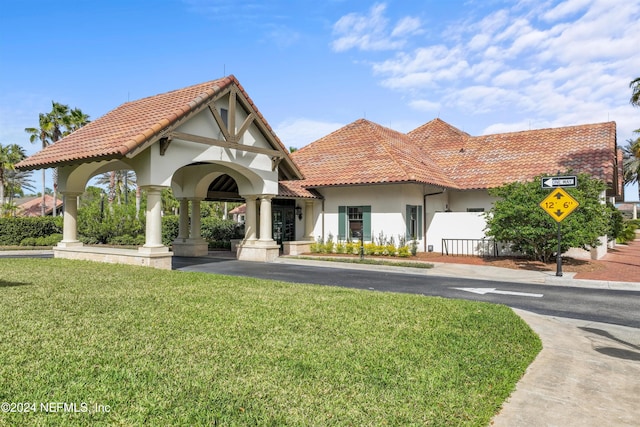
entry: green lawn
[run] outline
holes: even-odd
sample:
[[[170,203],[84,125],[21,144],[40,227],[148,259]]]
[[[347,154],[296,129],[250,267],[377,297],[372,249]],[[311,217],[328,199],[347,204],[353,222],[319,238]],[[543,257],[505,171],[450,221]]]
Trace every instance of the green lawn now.
[[[123,425],[217,425],[304,426],[457,425],[486,426],[542,346],[537,336],[508,307],[472,302],[287,283],[262,280],[54,259],[0,259],[0,402],[36,403],[35,413],[0,413],[0,425]]]

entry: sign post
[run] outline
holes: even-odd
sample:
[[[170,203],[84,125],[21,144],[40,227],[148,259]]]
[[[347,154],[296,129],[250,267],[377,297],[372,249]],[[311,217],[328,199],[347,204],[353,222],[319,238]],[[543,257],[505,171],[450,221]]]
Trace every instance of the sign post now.
[[[561,243],[561,222],[579,206],[579,202],[570,195],[562,188],[556,188],[538,205],[546,212],[557,222],[557,238],[558,242],[557,259],[557,267],[556,276],[562,276]],[[544,186],[544,181],[548,178],[543,178],[543,188]]]

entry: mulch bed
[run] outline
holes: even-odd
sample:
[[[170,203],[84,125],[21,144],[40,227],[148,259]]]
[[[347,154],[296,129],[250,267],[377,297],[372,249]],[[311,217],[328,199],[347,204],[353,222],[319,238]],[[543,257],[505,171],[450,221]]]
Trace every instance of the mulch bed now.
[[[536,271],[556,271],[556,262],[544,263],[527,259],[515,257],[489,257],[463,256],[448,256],[433,252],[429,253],[422,252],[418,252],[417,255],[405,258],[384,256],[366,256],[367,259],[376,259],[392,261],[437,262],[442,263],[452,263],[485,266],[491,266],[503,268],[518,269]],[[597,261],[568,258],[563,258],[562,267],[563,271],[570,272],[581,273],[599,271],[605,267]],[[344,257],[357,258],[357,256],[342,254],[327,254],[309,253],[304,256],[333,257]]]

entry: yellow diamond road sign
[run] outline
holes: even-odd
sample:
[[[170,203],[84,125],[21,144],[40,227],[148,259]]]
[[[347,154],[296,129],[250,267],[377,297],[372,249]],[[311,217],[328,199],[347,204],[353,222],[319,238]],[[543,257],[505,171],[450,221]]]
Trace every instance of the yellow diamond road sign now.
[[[564,219],[579,206],[578,202],[562,188],[556,188],[539,204],[550,216],[558,222],[560,222]]]

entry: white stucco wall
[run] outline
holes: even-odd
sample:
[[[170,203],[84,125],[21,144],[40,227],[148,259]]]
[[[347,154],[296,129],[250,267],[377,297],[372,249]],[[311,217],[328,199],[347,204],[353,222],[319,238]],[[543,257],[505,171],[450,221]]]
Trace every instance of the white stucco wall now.
[[[372,236],[375,240],[382,232],[387,238],[392,236],[397,243],[399,236],[406,236],[406,205],[424,206],[425,221],[423,235],[426,233],[426,243],[424,237],[419,239],[418,251],[427,250],[428,245],[433,245],[433,251],[440,251],[442,238],[473,239],[480,239],[484,237],[484,230],[486,223],[483,213],[466,213],[467,208],[484,208],[486,212],[491,208],[493,199],[489,197],[486,191],[467,191],[461,192],[453,190],[442,191],[442,189],[416,184],[390,184],[378,185],[322,188],[318,190],[324,197],[324,212],[322,208],[322,202],[316,202],[314,209],[314,238],[322,237],[326,240],[330,233],[336,240],[338,235],[338,206],[371,206],[371,226]],[[422,204],[426,193],[426,206]],[[454,211],[445,213],[446,208]]]
[[[431,215],[431,219],[427,233],[427,245],[433,246],[433,252],[440,252],[442,249],[442,239],[481,239],[485,237],[484,230],[486,223],[483,213],[465,212],[438,212]]]
[[[325,240],[331,233],[336,240],[338,233],[338,206],[371,206],[371,226],[372,238],[377,239],[381,232],[388,238],[392,236],[397,243],[399,236],[404,236],[406,232],[405,217],[406,205],[422,205],[423,186],[416,184],[391,184],[389,185],[380,185],[320,188],[319,192],[325,197],[324,204],[324,214],[320,213],[315,223],[314,232],[315,239],[324,235]],[[320,206],[320,202],[316,206],[316,212]]]

